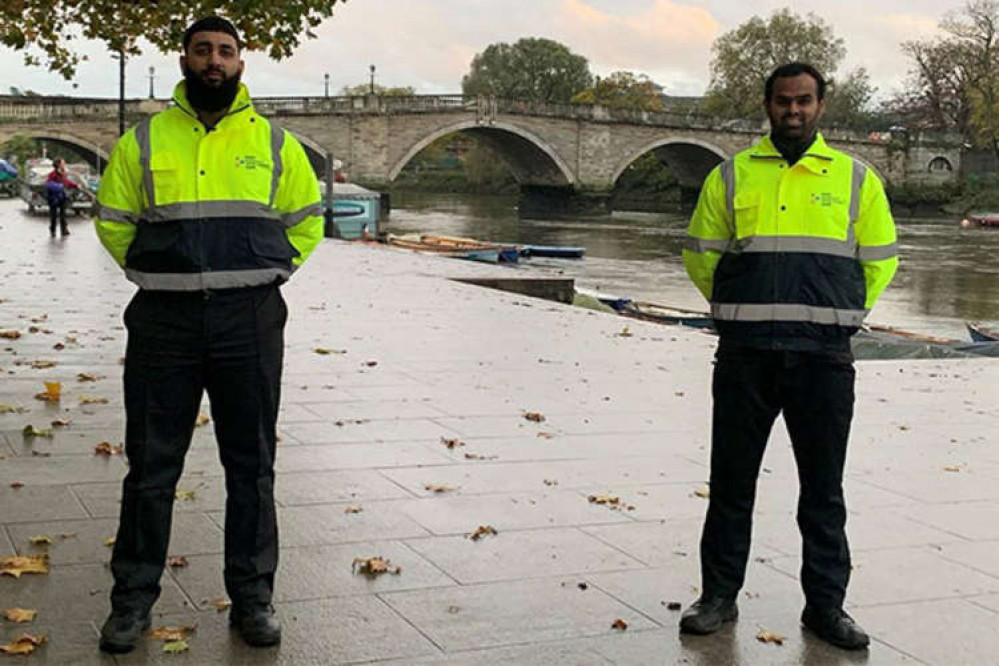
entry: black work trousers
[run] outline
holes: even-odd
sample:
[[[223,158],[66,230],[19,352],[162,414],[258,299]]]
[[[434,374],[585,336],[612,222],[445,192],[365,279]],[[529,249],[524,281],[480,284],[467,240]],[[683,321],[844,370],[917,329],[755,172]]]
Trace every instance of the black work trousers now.
[[[115,581],[111,599],[115,610],[149,610],[160,593],[159,582],[165,565],[175,492],[192,435],[204,390],[208,393],[226,484],[224,580],[229,597],[237,606],[270,602],[278,557],[278,540],[274,499],[274,463],[283,353],[283,331],[288,312],[277,285],[217,292],[188,292],[138,291],[124,313],[128,336],[124,378],[126,417],[126,451],[130,468],[124,481],[119,525],[111,566]]]
[[[807,605],[842,607],[850,572],[850,556],[845,532],[846,510],[841,486],[853,407],[855,371],[849,353],[823,353],[763,350],[724,346],[724,341],[717,354],[713,380],[713,416],[709,506],[701,540],[702,590],[706,596],[735,597],[743,584],[749,551],[756,486],[763,454],[775,419],[782,412],[791,439],[800,484],[797,518],[803,541],[801,580]]]
[[[57,223],[64,232],[67,228],[67,221],[66,217],[68,204],[67,200],[63,199],[60,203],[49,203],[50,234],[56,233]]]

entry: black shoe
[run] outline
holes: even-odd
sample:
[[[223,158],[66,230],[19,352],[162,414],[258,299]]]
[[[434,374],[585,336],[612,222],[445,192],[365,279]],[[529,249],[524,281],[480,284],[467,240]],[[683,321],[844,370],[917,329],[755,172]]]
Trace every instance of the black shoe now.
[[[70,235],[70,232],[68,228],[64,226],[64,227],[61,228],[61,234],[62,236],[66,236]]]
[[[56,235],[56,231],[54,227],[52,228],[50,228],[50,237],[53,237],[53,239]]]
[[[702,597],[692,604],[682,615],[680,622],[680,633],[704,635],[716,632],[724,623],[734,621],[738,616],[738,609],[734,598],[724,597]]]
[[[268,604],[258,604],[243,608],[239,608],[234,605],[230,611],[230,626],[236,628],[242,638],[248,645],[256,647],[266,647],[278,644],[281,638],[281,628],[272,606]]]
[[[101,629],[100,642],[100,649],[108,653],[119,654],[131,652],[136,646],[144,631],[148,630],[151,625],[151,619],[148,612],[134,611],[112,611]]]
[[[839,608],[831,607],[822,608],[806,606],[801,617],[801,623],[819,638],[837,647],[849,650],[859,650],[868,648],[870,641],[869,637],[846,612]]]

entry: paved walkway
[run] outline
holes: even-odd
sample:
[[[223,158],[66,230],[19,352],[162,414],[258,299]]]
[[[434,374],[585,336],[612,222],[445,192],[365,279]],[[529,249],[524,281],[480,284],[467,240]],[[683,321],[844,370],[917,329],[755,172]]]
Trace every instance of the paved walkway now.
[[[50,641],[24,664],[246,664],[423,663],[446,664],[994,664],[999,643],[999,422],[994,400],[999,360],[870,362],[859,365],[858,404],[847,485],[854,564],[849,610],[875,638],[869,654],[844,654],[810,638],[799,628],[798,539],[794,523],[795,471],[783,427],[774,435],[760,483],[754,550],[738,623],[707,639],[678,638],[676,602],[687,604],[697,596],[697,542],[704,509],[712,338],[698,332],[657,326],[452,282],[445,277],[510,274],[491,267],[327,240],[285,290],[291,309],[277,467],[281,558],[275,601],[285,628],[281,647],[255,651],[242,645],[210,603],[223,595],[221,573],[223,484],[210,424],[198,428],[180,488],[194,494],[177,502],[170,555],[185,555],[189,565],[167,571],[155,625],[197,624],[188,653],[169,655],[152,639],[117,661],[96,651],[97,630],[108,609],[108,538],[115,530],[124,460],[93,455],[96,443],[122,441],[121,355],[125,346],[120,313],[132,290],[100,248],[87,222],[75,221],[69,239],[48,239],[45,219],[28,217],[19,202],[0,202],[0,330],[19,330],[20,340],[0,340],[0,404],[27,409],[0,417],[0,555],[49,552],[51,573],[0,578],[0,609],[18,605],[40,611],[31,626],[0,621],[2,641],[26,629],[46,633]],[[371,579],[351,572],[354,557],[386,556],[403,571]],[[44,380],[61,380],[64,394],[58,407],[35,400]],[[26,424],[45,429],[58,415],[72,419],[51,438],[22,436]],[[619,496],[624,509],[587,501],[599,493]],[[761,628],[785,636],[781,646],[755,640]],[[499,532],[474,541],[465,536],[483,524]],[[30,537],[52,536],[51,546],[32,546]],[[97,382],[78,381],[78,372],[99,375]],[[453,490],[433,493],[427,484],[448,484]],[[30,367],[43,359],[57,362],[51,369]],[[541,423],[524,418],[528,411],[545,415]],[[80,404],[84,396],[109,402]],[[451,450],[441,439],[461,440]]]

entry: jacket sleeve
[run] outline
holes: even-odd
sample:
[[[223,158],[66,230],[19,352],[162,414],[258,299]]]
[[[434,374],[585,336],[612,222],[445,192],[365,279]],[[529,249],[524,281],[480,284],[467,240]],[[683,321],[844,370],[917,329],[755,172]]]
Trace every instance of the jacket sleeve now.
[[[111,154],[110,160],[101,178],[95,211],[95,224],[98,237],[106,249],[120,266],[124,267],[126,253],[136,234],[136,225],[144,205],[144,196],[141,183],[141,166],[139,160],[139,149],[133,128],[119,140]]]
[[[898,267],[897,244],[896,230],[887,199],[880,179],[868,168],[860,193],[861,199],[855,229],[858,246],[858,257],[863,269],[866,288],[865,308],[870,311],[880,295],[892,280]]]
[[[712,292],[715,269],[732,236],[733,224],[728,211],[726,188],[721,173],[721,165],[710,172],[703,184],[694,213],[689,224],[685,246],[682,252],[683,262],[689,276],[705,298],[710,301]]]
[[[291,133],[286,131],[281,151],[283,168],[273,206],[281,213],[289,241],[299,251],[299,256],[293,259],[294,268],[300,267],[323,238],[324,224],[318,180],[303,148]]]

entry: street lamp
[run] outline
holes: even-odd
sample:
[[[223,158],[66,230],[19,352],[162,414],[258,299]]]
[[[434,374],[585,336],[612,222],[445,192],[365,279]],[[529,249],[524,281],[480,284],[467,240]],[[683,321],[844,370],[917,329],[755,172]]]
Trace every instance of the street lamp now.
[[[324,77],[324,96],[328,98],[329,96],[329,88],[330,74],[325,72]]]
[[[149,84],[149,98],[154,99],[155,95],[154,90],[155,68],[153,65],[148,68]]]
[[[375,76],[376,66],[373,64],[369,65],[370,73],[370,94],[375,95]]]
[[[118,107],[119,137],[125,133],[125,74],[126,56],[123,49],[119,49],[116,54],[111,55],[112,59],[119,59],[119,94]]]

